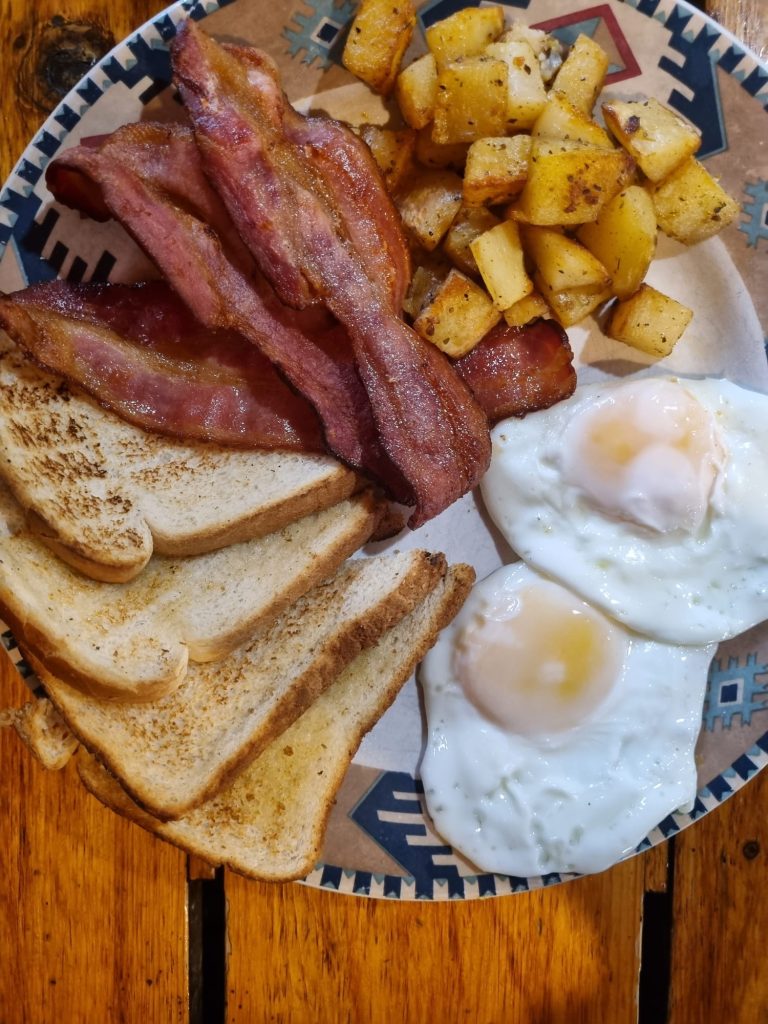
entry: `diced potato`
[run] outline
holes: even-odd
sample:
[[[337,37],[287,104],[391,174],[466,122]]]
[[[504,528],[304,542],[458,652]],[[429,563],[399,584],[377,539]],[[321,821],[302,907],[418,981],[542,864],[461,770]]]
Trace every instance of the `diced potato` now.
[[[632,185],[612,199],[603,209],[595,222],[581,226],[577,233],[579,239],[600,261],[611,276],[613,292],[621,299],[627,298],[638,289],[646,274],[655,252],[657,235],[656,216],[651,198],[642,186]]]
[[[393,192],[398,188],[413,169],[416,138],[416,132],[411,129],[397,131],[373,125],[364,125],[359,134],[369,147],[376,163],[382,174],[387,191]]]
[[[568,55],[558,72],[552,86],[553,90],[566,96],[575,107],[587,115],[591,115],[597,97],[603,86],[610,60],[601,46],[584,34],[579,34]]]
[[[521,229],[521,233],[524,249],[548,287],[555,292],[577,289],[584,292],[602,292],[611,284],[610,276],[601,262],[584,246],[563,234],[562,230],[556,228],[528,226]]]
[[[740,206],[719,184],[700,162],[691,156],[666,178],[651,188],[651,195],[656,213],[658,226],[668,235],[689,246],[710,237],[732,222],[740,214]]]
[[[692,310],[646,284],[642,284],[636,293],[624,301],[618,302],[612,312],[605,330],[609,336],[655,357],[664,357],[670,353],[692,318]]]
[[[657,182],[668,175],[688,157],[698,151],[702,139],[698,130],[674,112],[654,99],[650,98],[642,101],[615,101],[601,105],[604,119],[611,132],[633,157],[644,174],[653,182]]]
[[[505,134],[507,102],[507,66],[503,61],[485,56],[463,58],[448,64],[439,72],[437,98],[435,108],[432,132],[433,141],[444,144],[448,143],[471,142],[486,136],[500,136]]]
[[[403,302],[403,311],[415,319],[424,307],[430,303],[449,272],[449,268],[439,261],[418,265],[413,274],[410,286]]]
[[[524,255],[518,225],[512,221],[505,221],[483,233],[470,243],[470,247],[485,285],[497,309],[502,311],[513,305],[533,290],[533,283],[526,272],[524,264]]]
[[[517,41],[524,41],[529,45],[537,57],[548,49],[556,40],[543,30],[531,27],[519,20],[513,20],[512,24],[503,32],[499,39],[500,42]]]
[[[548,96],[548,101],[533,125],[531,131],[532,136],[575,141],[610,149],[614,149],[614,143],[606,131],[574,106],[564,95],[552,91]]]
[[[431,124],[418,131],[416,145],[416,160],[426,167],[435,168],[449,168],[461,172],[464,168],[470,143],[439,144],[432,140],[432,128]]]
[[[535,138],[532,140],[528,179],[512,214],[519,221],[545,226],[558,225],[575,225],[596,220],[603,206],[628,184],[634,172],[634,161],[623,149],[609,150],[576,142]]]
[[[552,316],[552,312],[540,292],[533,292],[520,300],[504,312],[503,316],[508,325],[512,327],[522,327],[534,320],[539,318]]]
[[[416,22],[415,11],[412,0],[361,0],[349,32],[342,57],[342,63],[349,71],[367,84],[377,93],[388,95],[393,90],[403,56],[410,42]]]
[[[414,175],[397,195],[395,200],[403,222],[413,239],[427,251],[431,251],[437,247],[453,221],[462,204],[462,183],[458,175],[446,170],[423,170]]]
[[[500,223],[499,219],[485,207],[467,207],[460,210],[443,241],[443,252],[458,269],[471,276],[479,274],[478,267],[470,246],[477,237]]]
[[[420,57],[400,72],[396,80],[395,93],[399,108],[407,125],[419,130],[429,124],[433,117],[437,91],[437,68],[434,56],[430,52]]]
[[[477,206],[486,204],[495,205],[507,202],[520,193],[527,179],[531,142],[530,136],[522,134],[511,137],[480,139],[472,144],[467,155],[463,189],[465,204]]]
[[[557,320],[565,328],[572,326],[585,318],[610,298],[611,292],[610,288],[596,292],[590,290],[572,289],[557,291],[550,289],[540,274],[534,274],[534,281],[536,286]]]
[[[452,270],[432,299],[413,323],[414,329],[424,338],[434,344],[452,358],[458,358],[472,349],[499,320],[501,316],[484,290],[457,270]]]
[[[541,74],[538,60],[527,41],[496,42],[486,47],[485,52],[487,56],[503,60],[508,69],[507,130],[517,130],[530,128],[543,109],[547,101],[547,96]]]
[[[486,46],[498,38],[504,27],[504,8],[496,7],[466,8],[426,28],[426,39],[429,49],[436,59],[439,68],[458,59],[480,55]]]

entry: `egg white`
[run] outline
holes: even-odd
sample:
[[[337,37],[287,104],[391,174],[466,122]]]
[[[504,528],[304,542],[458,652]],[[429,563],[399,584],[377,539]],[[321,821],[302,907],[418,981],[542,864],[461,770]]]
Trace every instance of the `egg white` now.
[[[563,436],[571,420],[610,392],[618,395],[623,383],[589,385],[578,389],[572,398],[552,408],[498,424],[492,433],[493,449],[491,464],[480,489],[491,517],[513,548],[527,563],[556,578],[627,626],[662,641],[687,644],[704,644],[729,638],[768,618],[768,397],[718,379],[678,380],[713,416],[724,450],[724,462],[703,524],[693,532],[678,530],[662,533],[622,518],[616,518],[595,507],[578,488],[563,478]]]
[[[421,676],[429,731],[420,771],[428,810],[439,833],[482,871],[528,877],[554,872],[595,872],[605,869],[631,851],[668,814],[693,800],[697,788],[694,749],[701,722],[701,711],[707,670],[716,646],[684,647],[656,643],[626,631],[626,656],[612,689],[582,720],[568,728],[521,735],[493,721],[468,699],[454,669],[456,648],[462,633],[484,609],[541,577],[520,563],[502,568],[476,586],[460,613],[422,663]]]

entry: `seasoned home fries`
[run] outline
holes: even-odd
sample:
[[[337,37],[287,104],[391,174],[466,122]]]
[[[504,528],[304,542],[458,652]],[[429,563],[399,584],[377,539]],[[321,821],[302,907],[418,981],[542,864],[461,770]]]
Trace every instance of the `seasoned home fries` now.
[[[609,336],[657,358],[669,354],[694,314],[688,307],[643,282],[655,253],[658,230],[687,246],[703,241],[733,221],[741,208],[695,157],[701,142],[699,130],[654,98],[599,102],[610,58],[596,41],[581,34],[567,51],[555,37],[516,21],[506,25],[502,6],[464,9],[426,28],[427,51],[397,72],[392,89],[406,127],[361,129],[393,195],[414,249],[415,274],[404,308],[419,333],[454,358],[466,354],[501,315],[510,327],[521,327],[540,317],[551,317],[567,328],[609,306],[602,327]],[[404,53],[411,39],[415,15],[412,2],[393,4],[362,0],[344,54],[344,65],[381,93],[388,93],[396,53]],[[365,44],[374,13],[380,37]]]

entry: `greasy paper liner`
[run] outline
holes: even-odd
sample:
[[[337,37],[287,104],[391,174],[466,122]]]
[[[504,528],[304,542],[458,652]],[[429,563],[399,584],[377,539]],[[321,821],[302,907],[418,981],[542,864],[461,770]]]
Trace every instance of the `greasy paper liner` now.
[[[515,0],[506,15],[552,31],[567,43],[583,31],[605,47],[612,60],[604,95],[627,99],[651,94],[693,121],[704,134],[700,158],[742,204],[742,218],[719,236],[689,250],[663,239],[647,281],[695,309],[694,322],[669,358],[656,363],[605,337],[593,319],[570,330],[581,383],[661,372],[725,377],[768,394],[765,326],[768,322],[768,132],[768,69],[730,35],[687,3],[670,0],[617,0],[590,6],[566,0]],[[395,123],[396,110],[353,79],[339,63],[354,4],[350,0],[279,4],[248,0],[196,3],[184,0],[160,14],[106,56],[60,104],[24,153],[0,195],[0,288],[6,292],[58,276],[135,281],[157,273],[118,226],[91,222],[52,202],[43,180],[46,165],[61,149],[134,120],[176,120],[181,112],[169,86],[170,71],[166,44],[183,18],[206,19],[206,30],[225,40],[253,43],[267,50],[277,59],[288,95],[303,110],[322,111],[355,122]],[[361,747],[339,793],[326,838],[322,860],[304,882],[342,892],[396,899],[470,898],[523,891],[568,879],[558,874],[526,879],[484,874],[455,854],[430,827],[417,772],[424,732],[417,684],[412,679]],[[768,626],[762,625],[720,646],[708,679],[697,757],[699,789],[692,811],[671,814],[640,844],[639,850],[662,841],[716,807],[768,761]],[[490,524],[476,495],[468,495],[427,527],[379,546],[377,550],[417,546],[445,551],[451,561],[470,561],[481,578],[514,556]],[[424,50],[423,28],[465,5],[453,0],[422,3],[418,27],[406,61]],[[11,633],[4,632],[2,641],[31,683]]]

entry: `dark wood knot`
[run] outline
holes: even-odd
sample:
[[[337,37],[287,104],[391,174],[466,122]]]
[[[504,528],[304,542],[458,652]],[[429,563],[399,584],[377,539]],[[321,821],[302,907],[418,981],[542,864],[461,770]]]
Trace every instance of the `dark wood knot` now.
[[[24,50],[18,72],[19,94],[39,109],[50,112],[58,103],[78,82],[115,44],[114,35],[97,23],[69,21],[60,16],[55,16],[47,23],[34,26],[17,38],[13,49]]]

